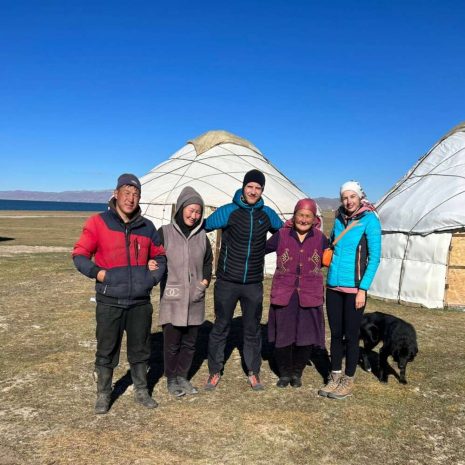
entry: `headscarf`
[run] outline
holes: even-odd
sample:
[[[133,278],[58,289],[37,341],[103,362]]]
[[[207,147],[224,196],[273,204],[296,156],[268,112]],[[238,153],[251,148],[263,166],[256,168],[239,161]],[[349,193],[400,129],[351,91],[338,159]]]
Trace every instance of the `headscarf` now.
[[[296,214],[298,210],[304,209],[309,210],[314,214],[314,218],[313,222],[312,227],[316,227],[321,230],[321,218],[317,214],[317,204],[313,199],[309,198],[305,198],[299,200],[296,204],[294,210],[294,215]],[[290,219],[286,221],[284,227],[293,227],[294,223],[294,216]]]

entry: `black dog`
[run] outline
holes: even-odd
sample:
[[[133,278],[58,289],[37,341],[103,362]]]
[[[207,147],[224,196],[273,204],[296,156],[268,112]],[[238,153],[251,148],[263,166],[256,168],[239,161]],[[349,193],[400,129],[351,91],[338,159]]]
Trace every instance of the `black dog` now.
[[[371,367],[368,357],[368,351],[370,351],[380,342],[384,342],[379,352],[379,378],[381,382],[388,382],[388,366],[387,360],[390,355],[397,362],[400,373],[399,376],[400,383],[406,384],[406,367],[407,363],[413,361],[418,351],[415,329],[411,324],[395,316],[380,312],[366,313],[362,318],[360,332],[360,338],[364,344],[364,348],[360,348],[361,358],[364,370],[371,371]]]

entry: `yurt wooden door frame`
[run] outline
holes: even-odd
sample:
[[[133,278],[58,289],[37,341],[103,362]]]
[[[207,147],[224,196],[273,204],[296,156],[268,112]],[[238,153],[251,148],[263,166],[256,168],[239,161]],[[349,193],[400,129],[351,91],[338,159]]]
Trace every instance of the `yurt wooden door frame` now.
[[[453,233],[449,249],[448,266],[445,299],[445,306],[452,307],[465,307],[465,229],[462,231]]]

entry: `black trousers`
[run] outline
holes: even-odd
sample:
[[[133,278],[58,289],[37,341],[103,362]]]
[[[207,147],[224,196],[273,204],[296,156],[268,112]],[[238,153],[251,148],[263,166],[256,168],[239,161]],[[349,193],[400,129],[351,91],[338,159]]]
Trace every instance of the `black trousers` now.
[[[355,373],[359,356],[359,338],[360,326],[365,307],[358,309],[355,308],[355,300],[356,294],[350,294],[327,289],[326,294],[326,303],[327,313],[331,334],[331,343],[330,347],[331,357],[331,370],[337,371],[342,369],[342,361],[345,350],[346,361],[345,374],[352,377]]]
[[[293,344],[288,346],[279,348],[275,348],[274,353],[275,359],[280,377],[290,377],[294,376],[301,377],[304,369],[310,357],[312,346],[309,345],[305,346],[298,346]]]
[[[213,374],[222,371],[224,364],[224,352],[236,304],[240,302],[242,312],[243,330],[243,350],[244,360],[248,370],[258,374],[261,366],[261,332],[260,323],[262,315],[263,301],[263,283],[243,284],[233,283],[222,280],[217,280],[214,289],[215,322],[209,336],[208,357],[209,372]]]
[[[195,352],[195,348],[198,332],[198,326],[177,327],[170,324],[163,325],[164,345],[164,369],[165,375],[168,379],[180,376],[187,378],[188,373],[192,363]]]
[[[150,340],[153,308],[151,303],[123,308],[101,303],[97,303],[96,312],[96,333],[97,345],[95,365],[114,369],[118,365],[122,339],[125,330],[127,337],[127,357],[130,364],[147,363],[150,356]]]

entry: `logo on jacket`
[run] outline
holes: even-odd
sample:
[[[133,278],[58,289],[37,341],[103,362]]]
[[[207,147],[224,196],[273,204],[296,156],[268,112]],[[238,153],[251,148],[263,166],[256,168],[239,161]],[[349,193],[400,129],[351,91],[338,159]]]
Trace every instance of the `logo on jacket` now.
[[[173,287],[166,287],[164,291],[164,295],[167,297],[172,297],[170,298],[178,297],[180,294],[179,288]]]

